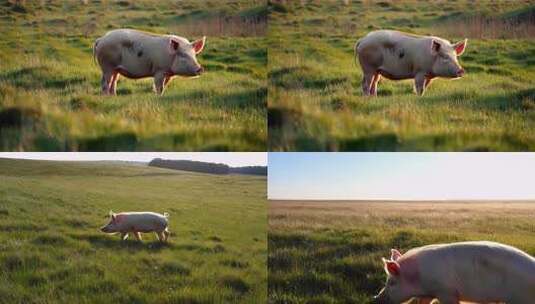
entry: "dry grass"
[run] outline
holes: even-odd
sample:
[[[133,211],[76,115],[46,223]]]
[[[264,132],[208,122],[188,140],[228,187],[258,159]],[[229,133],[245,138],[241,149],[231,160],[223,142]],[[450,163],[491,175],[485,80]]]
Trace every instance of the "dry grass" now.
[[[530,39],[535,36],[535,14],[526,20],[524,20],[513,18],[509,19],[481,16],[481,15],[469,17],[459,20],[452,20],[445,23],[436,29],[439,36],[463,37],[479,39]]]
[[[272,200],[270,203],[270,215],[274,216],[291,214],[305,217],[310,216],[316,216],[327,221],[331,220],[330,217],[343,217],[364,219],[377,216],[386,217],[405,215],[410,214],[411,217],[416,218],[435,219],[444,218],[444,213],[451,214],[456,214],[456,218],[496,217],[507,216],[526,216],[531,212],[535,212],[535,204],[531,201],[415,201],[409,202],[397,201],[300,201]]]

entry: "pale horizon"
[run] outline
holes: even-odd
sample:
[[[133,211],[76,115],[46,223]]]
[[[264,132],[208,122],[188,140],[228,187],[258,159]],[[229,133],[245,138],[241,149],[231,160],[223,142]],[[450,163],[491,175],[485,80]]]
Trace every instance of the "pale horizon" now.
[[[175,160],[187,160],[208,162],[225,164],[232,167],[249,166],[267,166],[267,153],[261,152],[166,152],[159,153],[155,152],[58,152],[1,152],[0,158],[41,160],[60,161],[114,161],[137,162],[147,163],[156,158]]]
[[[533,184],[535,177],[535,154],[525,153],[407,153],[396,152],[392,153],[269,153],[268,200],[334,201],[530,201],[535,200],[535,188]]]

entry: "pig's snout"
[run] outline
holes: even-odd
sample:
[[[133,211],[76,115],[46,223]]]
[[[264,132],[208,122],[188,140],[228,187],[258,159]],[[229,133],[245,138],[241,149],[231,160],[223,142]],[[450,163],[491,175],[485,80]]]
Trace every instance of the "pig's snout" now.
[[[203,67],[200,66],[196,71],[195,74],[197,75],[201,75],[204,71]]]
[[[456,75],[457,77],[461,77],[465,74],[465,70],[462,68],[461,68],[457,71]]]

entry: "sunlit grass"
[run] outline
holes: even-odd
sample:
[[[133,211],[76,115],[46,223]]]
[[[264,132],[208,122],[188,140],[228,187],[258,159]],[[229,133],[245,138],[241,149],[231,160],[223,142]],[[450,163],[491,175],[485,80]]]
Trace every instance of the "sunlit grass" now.
[[[437,4],[412,2],[406,5],[394,2],[352,2],[344,6],[341,1],[310,1],[303,5],[286,2],[282,8],[273,4],[269,35],[269,105],[270,151],[292,150],[329,151],[347,150],[360,151],[510,151],[535,149],[534,125],[535,111],[535,74],[534,63],[535,45],[528,35],[516,39],[503,38],[485,39],[469,38],[468,48],[460,60],[468,74],[460,80],[437,79],[431,85],[423,98],[414,94],[412,81],[380,81],[377,98],[363,98],[361,91],[362,74],[359,65],[354,63],[353,47],[355,42],[369,31],[378,28],[389,28],[431,35],[443,22],[462,17],[456,13],[464,10],[466,3],[449,4],[447,9]],[[482,2],[473,11],[511,18],[527,10],[519,5],[503,6],[493,3]],[[448,40],[462,39],[453,33],[442,32]],[[404,20],[414,25],[409,27]]]
[[[29,1],[25,6],[26,12],[20,12],[5,2],[0,2],[0,9],[7,14],[0,21],[0,32],[3,38],[0,44],[0,144],[2,150],[122,150],[182,150],[265,151],[267,138],[266,115],[267,93],[266,85],[267,63],[267,41],[258,31],[242,32],[237,37],[234,30],[219,26],[215,32],[213,23],[207,23],[211,15],[202,12],[218,12],[232,16],[250,12],[254,8],[261,17],[266,7],[255,1],[231,1],[214,4],[192,1],[180,4],[151,1],[111,3],[68,4],[58,1],[49,3],[47,10]],[[94,40],[112,28],[131,27],[165,34],[171,32],[193,40],[204,34],[208,35],[206,48],[198,59],[207,72],[197,79],[176,78],[169,85],[163,97],[156,96],[152,90],[152,79],[134,80],[119,78],[117,97],[100,96],[100,69],[93,61],[92,48]],[[204,21],[211,26],[193,29],[190,23]],[[161,20],[146,17],[161,14]]]
[[[264,303],[267,296],[266,239],[267,221],[265,197],[266,177],[234,175],[220,176],[114,163],[76,163],[0,160],[0,296],[0,303],[73,303]],[[98,228],[108,222],[108,211],[149,211],[169,213],[171,236],[167,245],[159,244],[154,234],[143,234],[144,240],[141,244],[133,239],[121,242],[119,237],[101,233]]]

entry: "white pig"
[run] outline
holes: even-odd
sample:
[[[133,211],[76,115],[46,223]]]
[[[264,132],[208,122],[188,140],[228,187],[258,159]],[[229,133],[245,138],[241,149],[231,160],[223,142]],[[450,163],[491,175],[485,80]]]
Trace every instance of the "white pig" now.
[[[185,38],[173,35],[160,35],[129,29],[117,29],[109,32],[96,40],[93,46],[93,54],[101,67],[102,73],[101,87],[103,94],[116,94],[116,86],[119,74],[129,78],[137,79],[148,77],[154,77],[154,89],[157,94],[161,95],[171,78],[176,75],[185,76],[199,76],[204,70],[197,61],[196,57],[204,48],[206,37],[191,43]]]
[[[155,232],[160,242],[166,242],[170,234],[168,230],[168,220],[169,214],[167,213],[162,214],[150,212],[130,212],[114,213],[110,210],[110,219],[109,223],[101,228],[101,231],[105,233],[121,233],[121,239],[125,241],[128,237],[128,234],[131,233],[135,236],[137,240],[141,241],[141,233]]]
[[[458,304],[462,301],[485,304],[492,303],[523,304],[535,303],[535,259],[526,253],[516,248],[498,243],[483,242],[466,242],[447,244],[432,245],[410,250],[402,255],[399,251],[392,249],[390,260],[383,259],[384,268],[387,273],[387,280],[386,285],[375,298],[375,304],[399,304],[414,298],[420,299],[420,303],[428,304],[435,299],[439,300],[441,304]]]
[[[458,62],[457,57],[463,54],[467,44],[467,39],[453,44],[442,38],[431,36],[419,36],[391,30],[381,30],[371,32],[357,42],[354,49],[356,60],[357,56],[363,72],[362,88],[364,95],[377,95],[377,84],[382,76],[392,80],[415,79],[415,90],[418,95],[422,95],[433,79],[437,77],[456,78],[463,76],[465,72]]]

